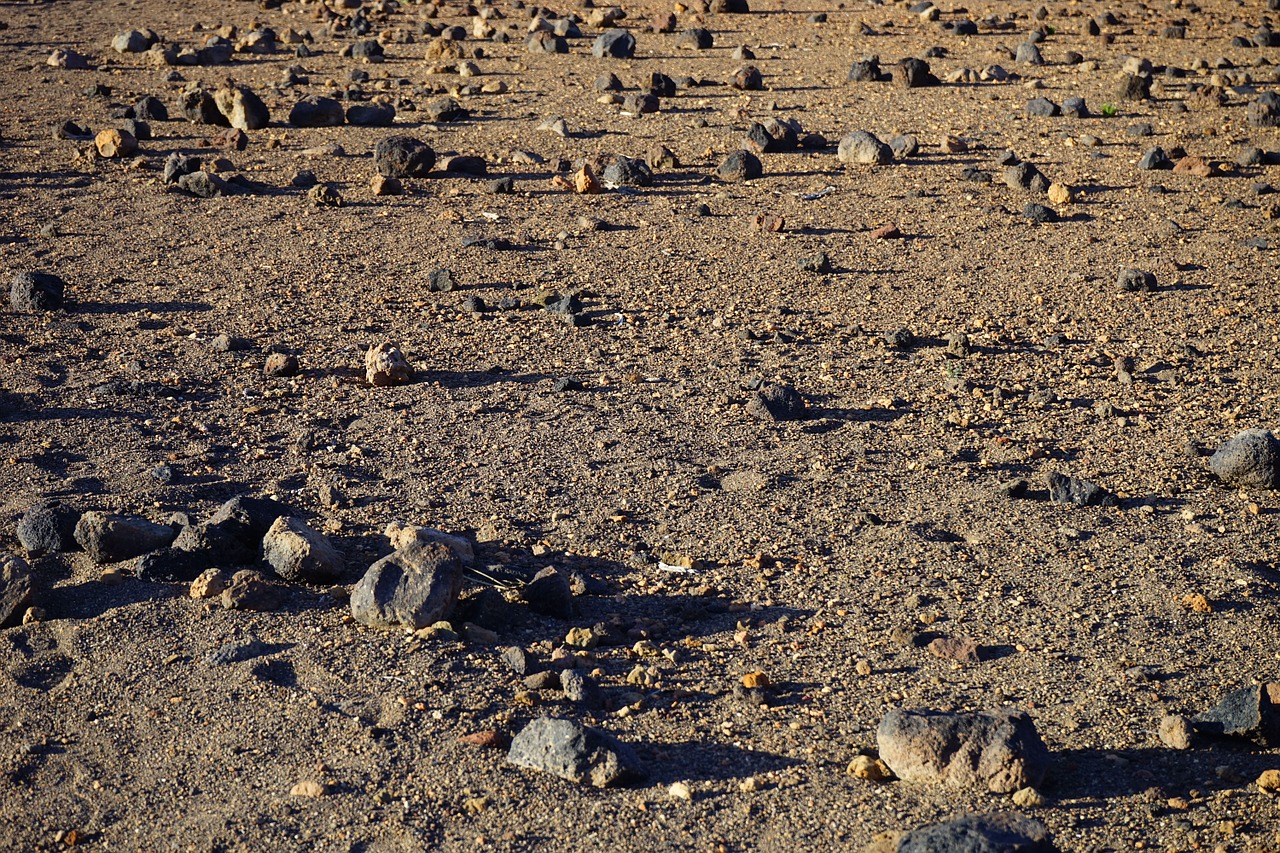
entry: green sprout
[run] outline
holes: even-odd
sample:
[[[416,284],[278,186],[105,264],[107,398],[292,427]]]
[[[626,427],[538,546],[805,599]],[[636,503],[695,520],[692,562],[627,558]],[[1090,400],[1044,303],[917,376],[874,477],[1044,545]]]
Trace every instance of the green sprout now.
[[[1114,117],[1118,114],[1118,107],[1114,104],[1108,103],[1104,103],[1101,108],[1102,115],[1109,118]]]

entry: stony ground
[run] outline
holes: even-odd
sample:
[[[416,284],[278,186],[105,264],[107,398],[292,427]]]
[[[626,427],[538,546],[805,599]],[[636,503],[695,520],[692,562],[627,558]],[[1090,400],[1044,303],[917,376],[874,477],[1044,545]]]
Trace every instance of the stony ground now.
[[[1156,735],[1163,715],[1202,713],[1234,689],[1280,678],[1277,495],[1215,479],[1205,457],[1239,429],[1276,426],[1277,359],[1280,133],[1248,105],[1277,87],[1278,50],[1256,31],[1280,19],[1265,3],[1001,2],[937,7],[752,0],[748,15],[628,2],[633,59],[593,58],[601,8],[546,9],[581,21],[566,55],[528,51],[530,7],[345,3],[72,3],[0,3],[0,270],[52,272],[68,284],[61,310],[0,312],[2,546],[29,561],[37,591],[0,632],[0,832],[11,850],[859,849],[876,837],[969,813],[1017,810],[1046,824],[1061,850],[1280,849],[1275,793],[1253,784],[1280,754],[1242,739],[1200,738],[1189,751],[1167,748]],[[338,586],[295,585],[268,611],[233,609],[75,551],[27,556],[14,529],[40,500],[169,522],[176,512],[199,520],[238,494],[272,495],[340,548],[347,570]],[[1053,759],[1037,798],[925,783],[868,780],[849,770],[891,709],[986,710],[1027,710]],[[541,616],[508,592],[468,585],[450,633],[369,630],[350,617],[349,587],[390,548],[381,532],[394,519],[471,537],[481,570],[513,586],[549,565],[576,579],[572,617]],[[532,718],[568,716],[633,745],[648,778],[600,790],[509,765],[504,747]],[[271,116],[240,151],[180,111],[184,88],[230,80],[258,94]],[[419,137],[438,154],[483,158],[486,176],[440,171],[403,181],[403,195],[374,195],[374,145],[392,133]],[[756,121],[796,121],[806,146],[760,156],[761,178],[725,182],[715,172]],[[294,127],[287,116],[305,94],[396,106],[394,126]],[[67,120],[96,135],[147,94],[168,106],[132,155],[101,157],[91,137],[65,138]],[[511,671],[500,649],[572,662],[599,687],[598,701],[577,701]],[[581,158],[647,157],[665,145],[651,184],[576,193]],[[841,162],[836,142],[854,130],[916,137],[919,151],[875,166]],[[235,52],[230,64],[190,65],[180,53],[219,33],[233,46],[264,26],[279,36],[275,53]],[[654,112],[635,116],[594,87],[610,72],[635,96],[657,71],[681,84]],[[885,76],[905,57],[926,58],[940,86],[845,80],[853,62],[877,54]],[[364,379],[365,350],[392,341],[415,369],[409,384],[373,388]],[[226,183],[220,196],[200,198],[165,181],[164,161],[176,151]],[[1091,480],[1115,496],[1114,505],[1079,507],[1049,500],[1051,473]],[[803,418],[761,417],[761,383],[793,387],[807,404]],[[1059,186],[1049,195],[1005,182],[1006,150]],[[1089,117],[1028,115],[1034,98],[1086,100]],[[150,27],[163,41],[150,53],[115,51],[113,36]],[[469,116],[433,123],[427,107],[452,94]],[[1174,171],[1137,168],[1154,146],[1188,163]],[[1118,291],[1123,267],[1152,273],[1154,291]],[[368,63],[343,48],[379,37],[385,61]],[[1122,98],[1124,71],[1149,79],[1149,99]],[[602,625],[611,642],[575,647],[570,631]],[[747,63],[762,72],[760,91],[729,85]],[[293,376],[264,373],[270,355],[295,356]],[[55,50],[82,54],[87,70],[47,64]],[[1043,65],[1014,58],[1037,29]],[[430,28],[463,26],[463,41],[441,47]],[[681,34],[701,26],[713,46],[689,50]],[[452,270],[453,289],[428,288],[437,269]],[[210,655],[228,647],[254,650],[245,661]],[[571,314],[541,308],[574,295]],[[674,32],[650,29],[674,11]]]

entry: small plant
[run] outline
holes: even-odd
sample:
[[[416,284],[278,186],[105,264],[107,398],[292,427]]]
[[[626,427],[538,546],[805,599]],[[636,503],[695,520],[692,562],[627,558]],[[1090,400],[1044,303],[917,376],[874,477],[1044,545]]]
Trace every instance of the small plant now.
[[[944,376],[950,379],[958,379],[963,375],[964,369],[964,365],[958,361],[948,361],[941,366],[941,370]]]
[[[1114,117],[1118,114],[1118,107],[1114,104],[1108,103],[1104,103],[1101,108],[1102,115],[1109,118]]]
[[[1046,34],[1051,36],[1056,34],[1056,28],[1052,26],[1048,26],[1046,29]]]

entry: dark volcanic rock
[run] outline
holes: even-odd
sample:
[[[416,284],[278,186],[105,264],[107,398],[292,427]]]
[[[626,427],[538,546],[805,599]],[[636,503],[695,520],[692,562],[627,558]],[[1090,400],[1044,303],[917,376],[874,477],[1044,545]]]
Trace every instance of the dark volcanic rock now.
[[[422,141],[410,136],[390,136],[378,142],[374,153],[375,165],[379,173],[386,177],[404,178],[409,177],[426,177],[435,162],[435,153],[431,147]]]
[[[543,717],[532,720],[513,740],[507,757],[509,762],[517,766],[549,773],[575,783],[583,783],[602,788],[645,777],[646,773],[632,749],[606,733],[586,727],[572,720]]]
[[[636,41],[633,35],[625,29],[615,28],[604,32],[594,41],[592,48],[592,54],[597,58],[605,58],[628,59],[633,57],[636,49]]]
[[[461,563],[449,547],[437,543],[415,543],[372,564],[352,591],[350,601],[351,612],[357,621],[370,627],[419,629],[446,619],[454,607],[461,592],[463,579]]]
[[[573,597],[568,577],[553,567],[548,567],[539,571],[530,582],[521,589],[521,598],[528,604],[530,609],[539,614],[565,619],[571,618],[573,614]]]
[[[905,88],[916,88],[936,86],[940,85],[939,79],[931,73],[930,66],[926,61],[915,58],[908,58],[898,64],[893,74],[894,85]]]
[[[354,105],[347,110],[346,119],[349,124],[357,126],[364,126],[385,127],[393,124],[396,116],[395,107],[389,104],[382,105],[376,104],[368,105]]]
[[[10,304],[14,311],[32,312],[60,310],[63,306],[66,284],[61,278],[53,274],[30,271],[20,271],[15,273],[11,281],[10,296]]]
[[[1046,477],[1051,502],[1071,504],[1078,507],[1091,506],[1114,506],[1118,503],[1115,496],[1097,484],[1087,480],[1068,476],[1055,472],[1050,472]]]
[[[1197,731],[1209,735],[1243,737],[1268,747],[1280,746],[1280,683],[1270,682],[1262,685],[1253,685],[1234,691],[1226,696],[1217,706],[1193,718],[1191,722]]]
[[[755,179],[761,177],[763,173],[761,161],[752,153],[744,150],[738,150],[727,155],[716,170],[716,175],[722,180],[732,182]]]
[[[880,67],[878,55],[854,62],[847,76],[847,82],[874,82],[885,79]]]
[[[1249,103],[1247,109],[1247,119],[1249,124],[1256,127],[1280,127],[1280,94],[1268,91],[1261,94],[1254,100]]]
[[[0,626],[17,620],[31,601],[34,588],[33,578],[26,562],[15,555],[0,555]]]
[[[653,184],[653,174],[647,163],[640,159],[618,156],[605,169],[602,177],[606,184],[617,186],[648,187]]]
[[[139,517],[118,515],[95,511],[83,514],[74,529],[74,538],[96,564],[113,563],[131,559],[141,555],[171,545],[177,533],[172,527],[153,523]]]
[[[287,507],[277,502],[266,499],[241,496],[227,501],[207,521],[184,527],[173,542],[175,549],[191,552],[202,552],[221,562],[239,565],[257,562],[261,554],[261,546],[263,538],[277,518],[287,513]]]
[[[1009,812],[983,815],[966,815],[947,822],[917,828],[900,837],[893,853],[1055,853],[1056,849],[1048,830],[1043,823],[1019,814]]]
[[[19,522],[16,531],[19,542],[30,554],[38,556],[45,554],[73,550],[78,546],[73,535],[80,515],[76,510],[58,501],[45,501],[28,509]]]
[[[1134,268],[1122,268],[1118,274],[1117,283],[1117,290],[1124,292],[1154,292],[1157,288],[1157,279],[1152,273]]]
[[[765,383],[754,393],[747,407],[748,413],[759,420],[780,421],[804,419],[807,415],[807,405],[803,397],[793,388],[787,385],[776,383]]]
[[[1280,487],[1280,443],[1270,430],[1254,428],[1240,432],[1224,443],[1214,452],[1209,462],[1211,471],[1223,482],[1236,487],[1274,489]]]

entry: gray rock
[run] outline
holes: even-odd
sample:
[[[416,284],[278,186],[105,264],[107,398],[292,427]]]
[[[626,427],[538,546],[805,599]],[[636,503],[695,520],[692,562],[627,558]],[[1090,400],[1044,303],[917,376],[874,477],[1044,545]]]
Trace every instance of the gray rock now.
[[[878,56],[864,58],[853,63],[847,76],[847,82],[875,82],[884,78],[880,66]]]
[[[112,48],[119,53],[141,53],[146,51],[159,40],[154,33],[135,30],[122,32],[113,37],[111,44]]]
[[[540,669],[535,659],[520,646],[511,646],[501,649],[501,660],[516,674],[522,677],[528,676]]]
[[[1074,118],[1089,118],[1091,114],[1087,106],[1085,99],[1081,97],[1072,97],[1064,99],[1061,109],[1063,115]]]
[[[273,653],[274,647],[263,642],[259,638],[254,637],[247,640],[229,643],[225,644],[207,655],[204,659],[205,666],[223,666],[252,659]]]
[[[661,106],[660,99],[652,94],[633,93],[625,96],[622,106],[622,110],[633,115],[650,114],[658,112]]]
[[[538,31],[531,34],[526,42],[526,49],[528,53],[543,54],[566,54],[570,51],[566,38],[547,31]]]
[[[33,594],[33,580],[27,563],[16,555],[0,555],[0,627],[20,617],[30,602]]]
[[[807,405],[803,397],[793,388],[787,385],[775,383],[765,383],[753,395],[747,406],[747,412],[757,419],[769,421],[782,421],[804,419],[807,415]]]
[[[533,611],[540,614],[568,620],[573,614],[573,597],[568,577],[553,567],[546,567],[535,574],[534,578],[521,589],[520,595]]]
[[[730,81],[731,87],[742,91],[759,91],[763,89],[763,77],[759,69],[754,66],[748,65],[739,68],[735,71]]]
[[[261,554],[261,544],[265,535],[277,518],[287,513],[287,508],[281,504],[267,499],[239,496],[226,502],[208,519],[198,524],[184,526],[172,543],[176,549],[189,552],[200,552],[222,563],[241,565],[257,562]]]
[[[1115,496],[1097,484],[1090,481],[1053,472],[1049,472],[1046,476],[1051,502],[1071,504],[1078,507],[1091,506],[1114,506],[1118,503]]]
[[[1247,119],[1249,124],[1256,127],[1280,127],[1280,94],[1268,91],[1262,93],[1254,100],[1249,103],[1247,109]]]
[[[213,95],[206,90],[197,88],[183,93],[180,100],[180,105],[183,115],[192,123],[230,126],[228,119],[220,110]]]
[[[1024,207],[1021,213],[1022,217],[1038,223],[1044,223],[1055,222],[1059,218],[1057,212],[1045,205],[1037,203],[1028,203]]]
[[[135,576],[139,581],[168,583],[177,582],[189,582],[194,580],[213,564],[216,555],[210,552],[198,551],[188,551],[172,547],[166,547],[144,554],[138,557],[133,566]]]
[[[1207,735],[1243,737],[1268,747],[1280,746],[1280,682],[1272,682],[1264,684],[1245,687],[1228,694],[1216,707],[1192,718],[1192,724],[1197,731]]]
[[[1005,167],[1003,177],[1005,184],[1012,189],[1026,189],[1039,193],[1047,193],[1050,183],[1035,165],[1025,161]]]
[[[1043,97],[1037,97],[1030,101],[1025,108],[1028,115],[1040,117],[1055,117],[1061,114],[1061,110],[1059,106],[1047,98]]]
[[[1140,159],[1136,167],[1141,170],[1163,170],[1172,169],[1174,165],[1172,161],[1167,155],[1163,148],[1157,146],[1147,150]]]
[[[213,96],[215,104],[231,127],[246,131],[261,129],[267,126],[270,121],[269,112],[264,102],[247,87],[227,85],[218,89]]]
[[[893,150],[874,135],[866,131],[854,131],[841,138],[838,149],[838,159],[845,164],[882,165],[893,161]]]
[[[572,720],[545,717],[532,720],[513,740],[508,753],[508,761],[517,766],[549,773],[572,782],[603,788],[634,779],[643,778],[646,774],[633,750],[608,734],[595,729],[587,728]]]
[[[1045,62],[1037,45],[1033,43],[1027,42],[1017,46],[1015,57],[1015,62],[1036,66],[1044,65]]]
[[[707,50],[713,46],[713,37],[711,32],[704,28],[693,28],[683,32],[676,42],[676,47],[697,50]]]
[[[374,154],[375,165],[379,173],[386,177],[406,178],[411,177],[424,177],[429,173],[435,162],[435,151],[426,143],[411,136],[390,136],[378,142]]]
[[[598,705],[599,700],[599,694],[597,686],[593,680],[574,669],[563,669],[560,674],[560,686],[566,700],[572,702],[588,706]]]
[[[310,95],[297,102],[291,110],[288,117],[289,123],[299,127],[319,127],[338,126],[344,124],[345,116],[341,103],[334,99],[314,95]]]
[[[647,163],[642,160],[619,155],[605,169],[602,177],[606,184],[614,186],[648,187],[653,184],[653,174]]]
[[[738,150],[727,155],[717,168],[716,173],[717,177],[728,182],[734,182],[753,179],[761,177],[763,173],[762,164],[758,157],[746,150]]]
[[[1177,750],[1186,750],[1192,746],[1195,732],[1190,720],[1180,715],[1166,715],[1160,719],[1158,727],[1158,737],[1164,745]]]
[[[592,48],[592,54],[597,58],[605,58],[628,59],[633,57],[636,49],[636,40],[629,31],[619,28],[604,31],[594,42]]]
[[[457,100],[451,97],[446,97],[430,101],[422,109],[429,121],[446,123],[464,120],[470,116],[470,111],[462,107]]]
[[[278,517],[264,536],[262,543],[264,557],[281,578],[292,581],[318,584],[335,582],[341,578],[344,567],[344,558],[325,536],[299,520],[288,516]]]
[[[87,552],[94,563],[101,564],[114,563],[135,558],[143,554],[166,547],[174,541],[176,532],[171,526],[152,523],[141,517],[116,515],[104,512],[92,511],[81,516],[74,530],[75,541]]]
[[[916,137],[910,134],[898,134],[888,143],[893,155],[897,159],[902,160],[916,155],[919,151],[919,143]]]
[[[146,121],[165,122],[169,121],[169,114],[166,105],[156,97],[148,95],[140,98],[134,105],[134,118],[140,121]]]
[[[831,272],[832,268],[829,257],[826,252],[819,251],[812,254],[801,257],[797,262],[798,268],[807,272],[820,273],[826,273]]]
[[[220,177],[201,170],[197,170],[186,174],[179,175],[176,180],[176,186],[180,190],[200,198],[211,198],[226,194],[229,186]]]
[[[1043,823],[1016,813],[1007,812],[982,815],[966,815],[946,822],[918,828],[899,837],[894,853],[1054,853],[1056,849],[1048,830]]]
[[[24,270],[15,273],[11,281],[10,296],[10,305],[13,310],[26,312],[55,311],[63,309],[66,284],[58,275]]]
[[[202,163],[201,158],[183,155],[172,151],[165,160],[162,176],[165,184],[176,184],[182,176],[192,174],[200,170]]]
[[[35,556],[72,550],[78,547],[73,535],[80,515],[76,510],[57,501],[46,501],[32,507],[26,511],[17,526],[17,536],[20,543],[30,554]]]
[[[1040,784],[1048,768],[1049,754],[1030,717],[1021,711],[1004,709],[990,713],[946,713],[923,710],[894,710],[885,716],[878,727],[877,742],[880,756],[899,778],[909,782],[941,783],[953,786],[979,786],[996,793],[1007,793]]]
[[[350,601],[351,611],[356,620],[367,626],[385,628],[403,627],[416,630],[446,619],[456,603],[462,588],[462,565],[450,549],[442,544],[431,543],[423,545],[415,544],[391,554],[373,564],[352,591]]]
[[[1238,433],[1219,447],[1211,457],[1209,463],[1211,471],[1221,480],[1229,485],[1247,488],[1258,488],[1273,489],[1280,487],[1280,442],[1268,429],[1252,428]]]
[[[390,104],[381,105],[376,104],[368,105],[354,105],[347,110],[346,119],[349,124],[359,126],[387,127],[393,124],[396,116],[395,107]]]
[[[1124,292],[1154,292],[1157,288],[1157,279],[1152,273],[1135,268],[1121,268],[1117,278],[1117,290]]]

